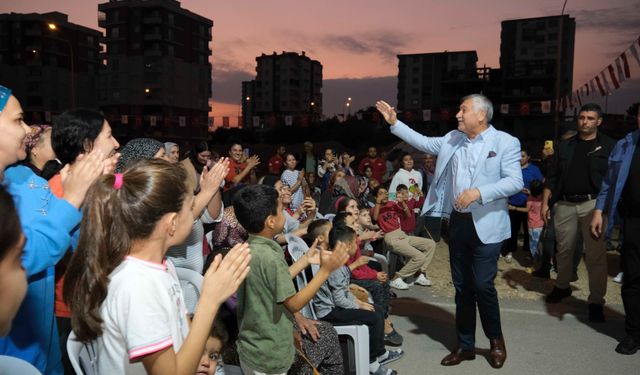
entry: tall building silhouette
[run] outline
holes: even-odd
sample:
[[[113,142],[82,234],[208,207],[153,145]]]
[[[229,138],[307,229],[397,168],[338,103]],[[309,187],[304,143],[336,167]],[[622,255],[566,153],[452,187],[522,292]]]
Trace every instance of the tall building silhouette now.
[[[289,126],[306,126],[320,117],[322,113],[322,64],[318,61],[310,59],[304,51],[300,54],[293,52],[274,53],[270,55],[263,54],[256,58],[256,80],[242,82],[242,108],[244,127],[254,127],[257,123],[261,126],[272,127],[280,125]]]
[[[211,94],[211,66],[209,59],[212,54],[209,43],[212,39],[213,21],[182,8],[176,0],[111,0],[99,5],[99,26],[105,29],[104,41],[106,48],[102,55],[104,67],[101,76],[100,105],[112,125],[115,134],[123,138],[146,136],[177,140],[202,139],[207,137],[208,114],[210,110],[209,101]]]

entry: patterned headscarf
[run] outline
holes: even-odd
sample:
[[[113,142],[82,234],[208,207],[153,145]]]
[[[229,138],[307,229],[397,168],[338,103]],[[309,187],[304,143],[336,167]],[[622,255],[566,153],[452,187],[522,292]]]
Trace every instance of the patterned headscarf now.
[[[46,130],[51,129],[51,125],[46,125],[30,125],[31,131],[26,137],[25,141],[26,147],[26,151],[29,153],[36,146],[42,135]]]
[[[150,159],[154,157],[158,151],[164,147],[163,143],[151,138],[137,138],[130,141],[120,150],[121,156],[116,166],[115,172],[122,173],[124,169],[136,162],[143,159]]]
[[[0,111],[1,113],[8,101],[10,96],[12,95],[12,91],[4,86],[0,85]]]

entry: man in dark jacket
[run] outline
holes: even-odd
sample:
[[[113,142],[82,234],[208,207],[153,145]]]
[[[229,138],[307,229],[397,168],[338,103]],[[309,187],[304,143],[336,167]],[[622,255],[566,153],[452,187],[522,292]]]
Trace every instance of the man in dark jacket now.
[[[602,122],[602,110],[597,104],[586,104],[580,109],[577,126],[578,134],[560,144],[554,169],[547,180],[543,199],[542,214],[545,219],[550,219],[550,207],[553,207],[553,224],[556,232],[557,248],[556,256],[558,273],[554,289],[546,298],[547,303],[556,303],[571,295],[570,283],[573,273],[572,267],[576,241],[579,231],[582,235],[584,247],[585,261],[588,273],[590,294],[588,298],[590,321],[604,322],[603,309],[607,278],[607,265],[605,244],[602,238],[595,238],[590,233],[590,223],[602,181],[606,173],[608,156],[614,145],[614,141],[597,131]]]
[[[626,336],[620,342],[616,348],[616,352],[627,355],[636,353],[640,348],[640,149],[639,145],[640,135],[640,103],[635,103],[630,112],[635,115],[638,128],[617,143],[609,158],[609,165],[607,174],[602,184],[591,224],[591,231],[594,236],[601,237],[606,227],[603,223],[603,218],[607,216],[611,217],[617,210],[622,218],[622,234],[624,238],[621,255],[621,265],[624,272],[624,281],[621,292],[626,315],[625,324]]]

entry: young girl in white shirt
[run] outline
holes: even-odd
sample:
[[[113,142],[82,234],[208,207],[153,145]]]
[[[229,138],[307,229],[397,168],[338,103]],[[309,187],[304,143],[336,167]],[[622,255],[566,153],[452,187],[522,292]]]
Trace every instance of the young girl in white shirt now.
[[[121,174],[105,175],[99,178],[89,190],[81,223],[79,243],[67,270],[63,297],[72,310],[72,327],[78,341],[97,343],[97,374],[195,374],[209,331],[218,308],[238,287],[247,275],[250,256],[247,244],[236,245],[223,260],[219,254],[204,275],[201,297],[190,327],[180,285],[173,264],[164,258],[168,248],[184,241],[191,229],[193,221],[193,187],[186,185],[186,172],[179,165],[156,159],[140,161]]]

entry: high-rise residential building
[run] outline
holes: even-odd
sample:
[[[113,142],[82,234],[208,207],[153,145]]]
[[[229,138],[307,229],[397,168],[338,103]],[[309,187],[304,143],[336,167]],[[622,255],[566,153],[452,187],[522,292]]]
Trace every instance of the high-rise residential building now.
[[[453,118],[461,97],[476,92],[481,92],[487,84],[489,73],[489,68],[477,68],[478,57],[476,51],[444,51],[446,52],[398,55],[399,63],[397,106],[398,110],[405,113],[405,120],[418,119],[423,120],[423,110],[431,110],[431,119],[436,120],[442,120],[447,121]]]
[[[256,80],[242,82],[242,104],[244,127],[251,127],[258,123],[271,127],[278,125],[293,125],[306,126],[320,117],[322,113],[322,66],[320,62],[309,58],[304,51],[300,54],[293,52],[274,53],[270,55],[263,54],[257,57]]]
[[[502,98],[504,103],[513,103],[554,100],[557,73],[558,53],[560,53],[560,96],[566,96],[572,91],[575,33],[575,19],[567,15],[522,19],[502,21],[500,54],[500,66],[502,70]]]
[[[20,101],[28,122],[39,123],[50,123],[54,115],[75,106],[98,108],[98,73],[100,69],[99,44],[102,35],[99,31],[68,22],[68,15],[57,12],[40,14],[35,13],[23,14],[13,13],[0,15],[0,82],[11,89]]]
[[[177,140],[203,139],[207,137],[208,114],[210,110],[209,100],[211,96],[211,64],[209,60],[212,53],[208,43],[212,40],[213,21],[182,8],[179,1],[171,0],[111,0],[99,5],[99,26],[104,28],[106,50],[102,55],[104,67],[101,76],[100,104],[114,129],[114,133],[122,138],[138,137],[145,135]]]
[[[561,98],[572,92],[575,34],[576,20],[568,15],[509,20],[502,21],[500,55],[500,64],[502,72],[501,88],[503,109],[503,124],[505,129],[521,139],[540,141],[555,137],[554,106],[550,105],[544,109],[543,103],[548,102],[554,103],[556,91],[556,83],[559,75],[559,93]],[[560,122],[564,121],[564,113],[560,117]]]

